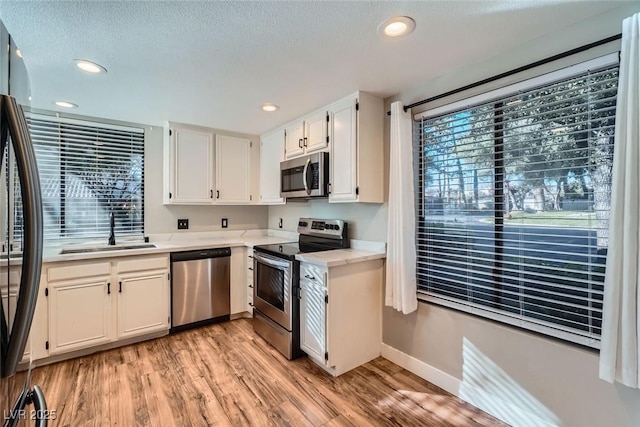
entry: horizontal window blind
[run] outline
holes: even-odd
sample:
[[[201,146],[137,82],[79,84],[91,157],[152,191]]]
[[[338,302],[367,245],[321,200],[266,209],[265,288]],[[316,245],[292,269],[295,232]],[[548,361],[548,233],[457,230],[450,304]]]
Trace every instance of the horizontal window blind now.
[[[601,329],[604,273],[607,249],[616,98],[618,73],[616,65],[566,78],[434,117],[426,114],[416,124],[418,215],[417,243],[419,296],[428,300],[591,346],[597,347]]]
[[[35,150],[39,171],[43,196],[45,239],[72,238],[107,238],[109,233],[109,214],[114,213],[116,236],[143,235],[144,157],[144,134],[142,129],[128,128],[42,116],[30,115],[27,120]]]

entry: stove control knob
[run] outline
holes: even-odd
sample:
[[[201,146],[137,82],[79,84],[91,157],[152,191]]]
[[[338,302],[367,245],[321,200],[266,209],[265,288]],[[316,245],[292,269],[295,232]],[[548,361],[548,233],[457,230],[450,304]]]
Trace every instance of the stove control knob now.
[[[338,231],[340,230],[340,226],[338,225],[334,225],[334,230]]]

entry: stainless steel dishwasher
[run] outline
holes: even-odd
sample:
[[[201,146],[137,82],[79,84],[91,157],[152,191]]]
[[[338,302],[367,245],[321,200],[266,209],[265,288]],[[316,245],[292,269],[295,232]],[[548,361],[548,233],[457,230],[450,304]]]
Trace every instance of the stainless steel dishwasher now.
[[[171,320],[172,326],[170,332],[174,332],[220,321],[229,320],[230,314],[230,248],[212,249],[171,253],[171,283],[172,293],[171,305],[172,313]]]

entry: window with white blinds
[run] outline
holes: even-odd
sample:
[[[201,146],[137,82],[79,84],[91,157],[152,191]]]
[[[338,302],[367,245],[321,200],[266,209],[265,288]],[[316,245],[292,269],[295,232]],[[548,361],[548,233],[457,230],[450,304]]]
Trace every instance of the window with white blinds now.
[[[45,239],[76,238],[107,238],[109,234],[109,215],[114,212],[116,236],[142,236],[144,224],[143,216],[144,178],[144,129],[130,128],[46,116],[30,115],[27,119],[38,165],[43,197]]]
[[[484,101],[433,115],[426,112],[416,122],[418,217],[417,237],[419,298],[589,346],[598,348],[601,329],[604,273],[607,250],[618,66],[614,64],[516,91],[501,90],[498,97],[486,96]]]

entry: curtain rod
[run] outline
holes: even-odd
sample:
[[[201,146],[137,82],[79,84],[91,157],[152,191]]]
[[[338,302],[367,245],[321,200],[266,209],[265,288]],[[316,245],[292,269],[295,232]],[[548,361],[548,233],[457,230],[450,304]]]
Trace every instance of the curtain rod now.
[[[409,109],[418,106],[455,94],[507,77],[557,60],[606,44],[617,40],[621,39],[622,33],[572,49],[550,57],[537,61],[480,81],[425,99],[403,107],[405,112]],[[386,115],[392,115],[389,110]]]

